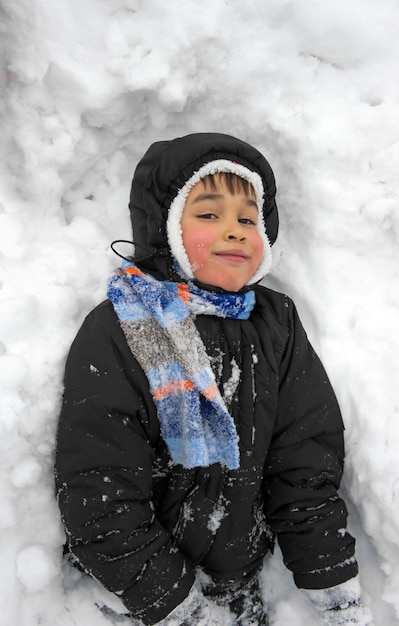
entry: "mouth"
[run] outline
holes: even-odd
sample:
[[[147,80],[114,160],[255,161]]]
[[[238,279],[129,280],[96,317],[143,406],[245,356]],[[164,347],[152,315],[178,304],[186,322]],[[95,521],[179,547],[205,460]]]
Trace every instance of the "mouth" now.
[[[249,256],[245,254],[242,250],[233,249],[227,250],[215,253],[217,257],[230,262],[242,263],[248,260]]]

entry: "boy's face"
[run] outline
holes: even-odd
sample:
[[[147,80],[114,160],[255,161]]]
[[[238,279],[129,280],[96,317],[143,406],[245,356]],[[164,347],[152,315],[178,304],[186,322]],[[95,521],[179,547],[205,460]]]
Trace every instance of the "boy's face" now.
[[[200,181],[192,187],[186,201],[181,221],[183,243],[195,278],[203,283],[223,288],[228,291],[238,291],[252,278],[259,266],[263,253],[263,242],[257,228],[259,216],[253,188],[248,195],[243,191],[232,194],[217,174],[214,178],[216,189],[205,186],[204,182]]]

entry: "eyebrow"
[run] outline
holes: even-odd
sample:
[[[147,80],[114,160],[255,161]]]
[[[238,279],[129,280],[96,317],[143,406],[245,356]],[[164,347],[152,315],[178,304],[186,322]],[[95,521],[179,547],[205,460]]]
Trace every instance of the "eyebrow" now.
[[[204,194],[200,194],[191,202],[194,204],[201,202],[205,200],[214,200],[223,199],[224,195],[223,194],[213,193],[202,193]],[[246,203],[248,206],[256,208],[258,211],[258,206],[255,200],[251,199],[252,198],[247,198]]]

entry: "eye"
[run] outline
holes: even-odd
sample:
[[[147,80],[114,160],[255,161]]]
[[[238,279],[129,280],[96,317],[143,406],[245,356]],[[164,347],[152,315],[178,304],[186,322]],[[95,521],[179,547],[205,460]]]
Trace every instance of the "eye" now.
[[[238,221],[243,224],[247,225],[251,225],[256,226],[257,224],[256,220],[255,220],[251,218],[240,218]]]
[[[213,213],[201,213],[203,214],[199,214],[197,217],[201,219],[211,220],[212,219],[216,219],[217,216]]]

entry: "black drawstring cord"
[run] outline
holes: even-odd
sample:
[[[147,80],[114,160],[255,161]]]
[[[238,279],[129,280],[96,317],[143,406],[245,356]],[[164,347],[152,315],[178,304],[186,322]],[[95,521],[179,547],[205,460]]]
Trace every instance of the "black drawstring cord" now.
[[[118,239],[120,240],[115,240],[109,245],[114,253],[121,258],[129,262],[133,261],[131,260],[139,261],[139,262],[152,257],[156,255],[161,256],[166,256],[166,251],[161,249],[159,250],[155,248],[150,248],[146,246],[128,240]],[[135,247],[139,247],[148,250],[150,250],[149,254],[139,257],[135,256],[127,257],[123,255],[115,249],[115,244],[119,243],[125,243],[133,245]]]

